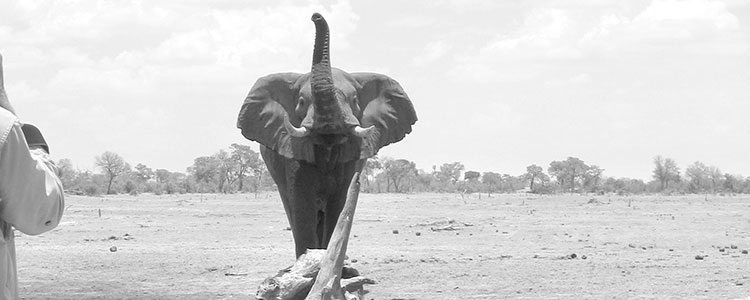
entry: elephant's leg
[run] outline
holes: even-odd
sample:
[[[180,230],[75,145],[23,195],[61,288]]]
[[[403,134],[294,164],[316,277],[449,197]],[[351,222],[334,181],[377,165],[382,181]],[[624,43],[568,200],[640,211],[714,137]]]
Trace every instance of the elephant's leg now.
[[[320,173],[313,167],[304,163],[294,162],[297,164],[290,164],[287,169],[288,175],[288,183],[287,192],[290,196],[290,200],[288,204],[287,214],[290,220],[290,224],[295,242],[295,250],[297,257],[305,253],[306,249],[317,249],[324,248],[320,241],[320,226],[322,210],[322,200],[320,196],[320,181],[322,177]]]
[[[315,203],[320,201],[315,199],[317,185],[316,181],[317,175],[311,174],[312,170],[298,161],[286,158],[266,147],[261,147],[261,154],[271,176],[277,185],[282,202],[295,243],[295,253],[297,258],[309,248],[321,248],[316,229],[319,217],[312,212],[317,211]]]
[[[290,163],[296,163],[278,154],[272,150],[266,147],[261,145],[260,152],[264,162],[266,163],[267,169],[270,175],[276,184],[278,189],[283,206],[287,216],[290,227],[293,225],[290,216],[290,208],[289,204],[291,200],[288,191],[288,187],[286,175],[287,168]]]
[[[340,214],[345,204],[347,194],[352,178],[356,172],[360,172],[366,160],[359,160],[345,163],[338,167],[334,172],[334,181],[329,185],[329,189],[327,197],[325,217],[325,231],[323,239],[322,247],[327,248]]]

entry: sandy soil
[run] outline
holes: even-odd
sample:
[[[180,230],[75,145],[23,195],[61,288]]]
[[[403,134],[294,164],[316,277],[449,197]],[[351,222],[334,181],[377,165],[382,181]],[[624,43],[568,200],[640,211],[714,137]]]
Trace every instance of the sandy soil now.
[[[750,249],[750,196],[664,196],[632,197],[567,195],[557,196],[518,195],[468,196],[445,194],[386,195],[361,194],[348,253],[356,269],[380,283],[369,287],[369,299],[750,299],[750,255],[741,252]],[[294,262],[293,244],[281,203],[276,193],[258,195],[211,195],[87,197],[67,197],[64,221],[54,230],[39,236],[17,235],[20,289],[23,299],[254,299],[255,288],[266,277]]]

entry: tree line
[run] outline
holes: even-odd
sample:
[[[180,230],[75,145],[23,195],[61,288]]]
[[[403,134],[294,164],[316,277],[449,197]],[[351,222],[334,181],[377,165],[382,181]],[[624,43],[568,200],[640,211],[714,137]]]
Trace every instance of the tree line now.
[[[604,175],[604,169],[575,157],[568,157],[564,160],[550,162],[546,168],[535,164],[528,165],[524,174],[514,175],[486,171],[466,170],[461,162],[444,163],[429,170],[418,169],[416,163],[408,160],[377,156],[367,160],[361,175],[362,191],[366,193],[408,193],[431,192],[454,193],[484,193],[488,194],[522,192],[545,194],[561,193],[636,194],[658,193],[677,194],[700,193],[750,193],[750,177],[722,172],[719,168],[697,161],[690,165],[682,172],[674,159],[657,156],[653,159],[652,179],[646,182],[640,179],[608,177]],[[86,195],[116,194],[123,193],[136,195],[140,193],[167,194],[198,193],[253,193],[277,189],[259,154],[246,145],[232,144],[226,149],[221,149],[212,155],[197,157],[184,173],[152,168],[141,163],[132,166],[122,157],[113,151],[107,151],[94,158],[96,172],[75,169],[70,159],[62,159],[57,162],[62,182],[68,193]]]

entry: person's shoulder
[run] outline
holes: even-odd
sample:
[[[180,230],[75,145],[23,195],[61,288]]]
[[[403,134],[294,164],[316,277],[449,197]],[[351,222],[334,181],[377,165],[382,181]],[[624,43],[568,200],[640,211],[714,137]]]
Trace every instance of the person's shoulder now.
[[[17,122],[17,118],[14,114],[2,107],[0,107],[0,147],[5,143],[7,136],[11,129],[13,125]]]
[[[15,119],[15,115],[13,113],[1,106],[0,107],[0,119],[6,119],[13,120]]]

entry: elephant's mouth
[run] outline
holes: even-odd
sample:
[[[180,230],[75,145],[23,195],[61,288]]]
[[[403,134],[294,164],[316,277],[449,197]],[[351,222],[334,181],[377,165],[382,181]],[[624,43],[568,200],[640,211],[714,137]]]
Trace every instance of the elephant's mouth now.
[[[340,134],[317,134],[319,135],[315,135],[315,142],[320,144],[331,145],[341,144],[345,143],[348,139],[348,135]]]
[[[343,143],[352,135],[361,138],[369,137],[375,129],[374,125],[365,128],[357,124],[348,127],[338,126],[324,126],[312,129],[302,126],[298,128],[291,124],[287,116],[285,115],[283,120],[286,131],[292,136],[298,138],[312,136],[314,141],[317,143],[333,145]]]

